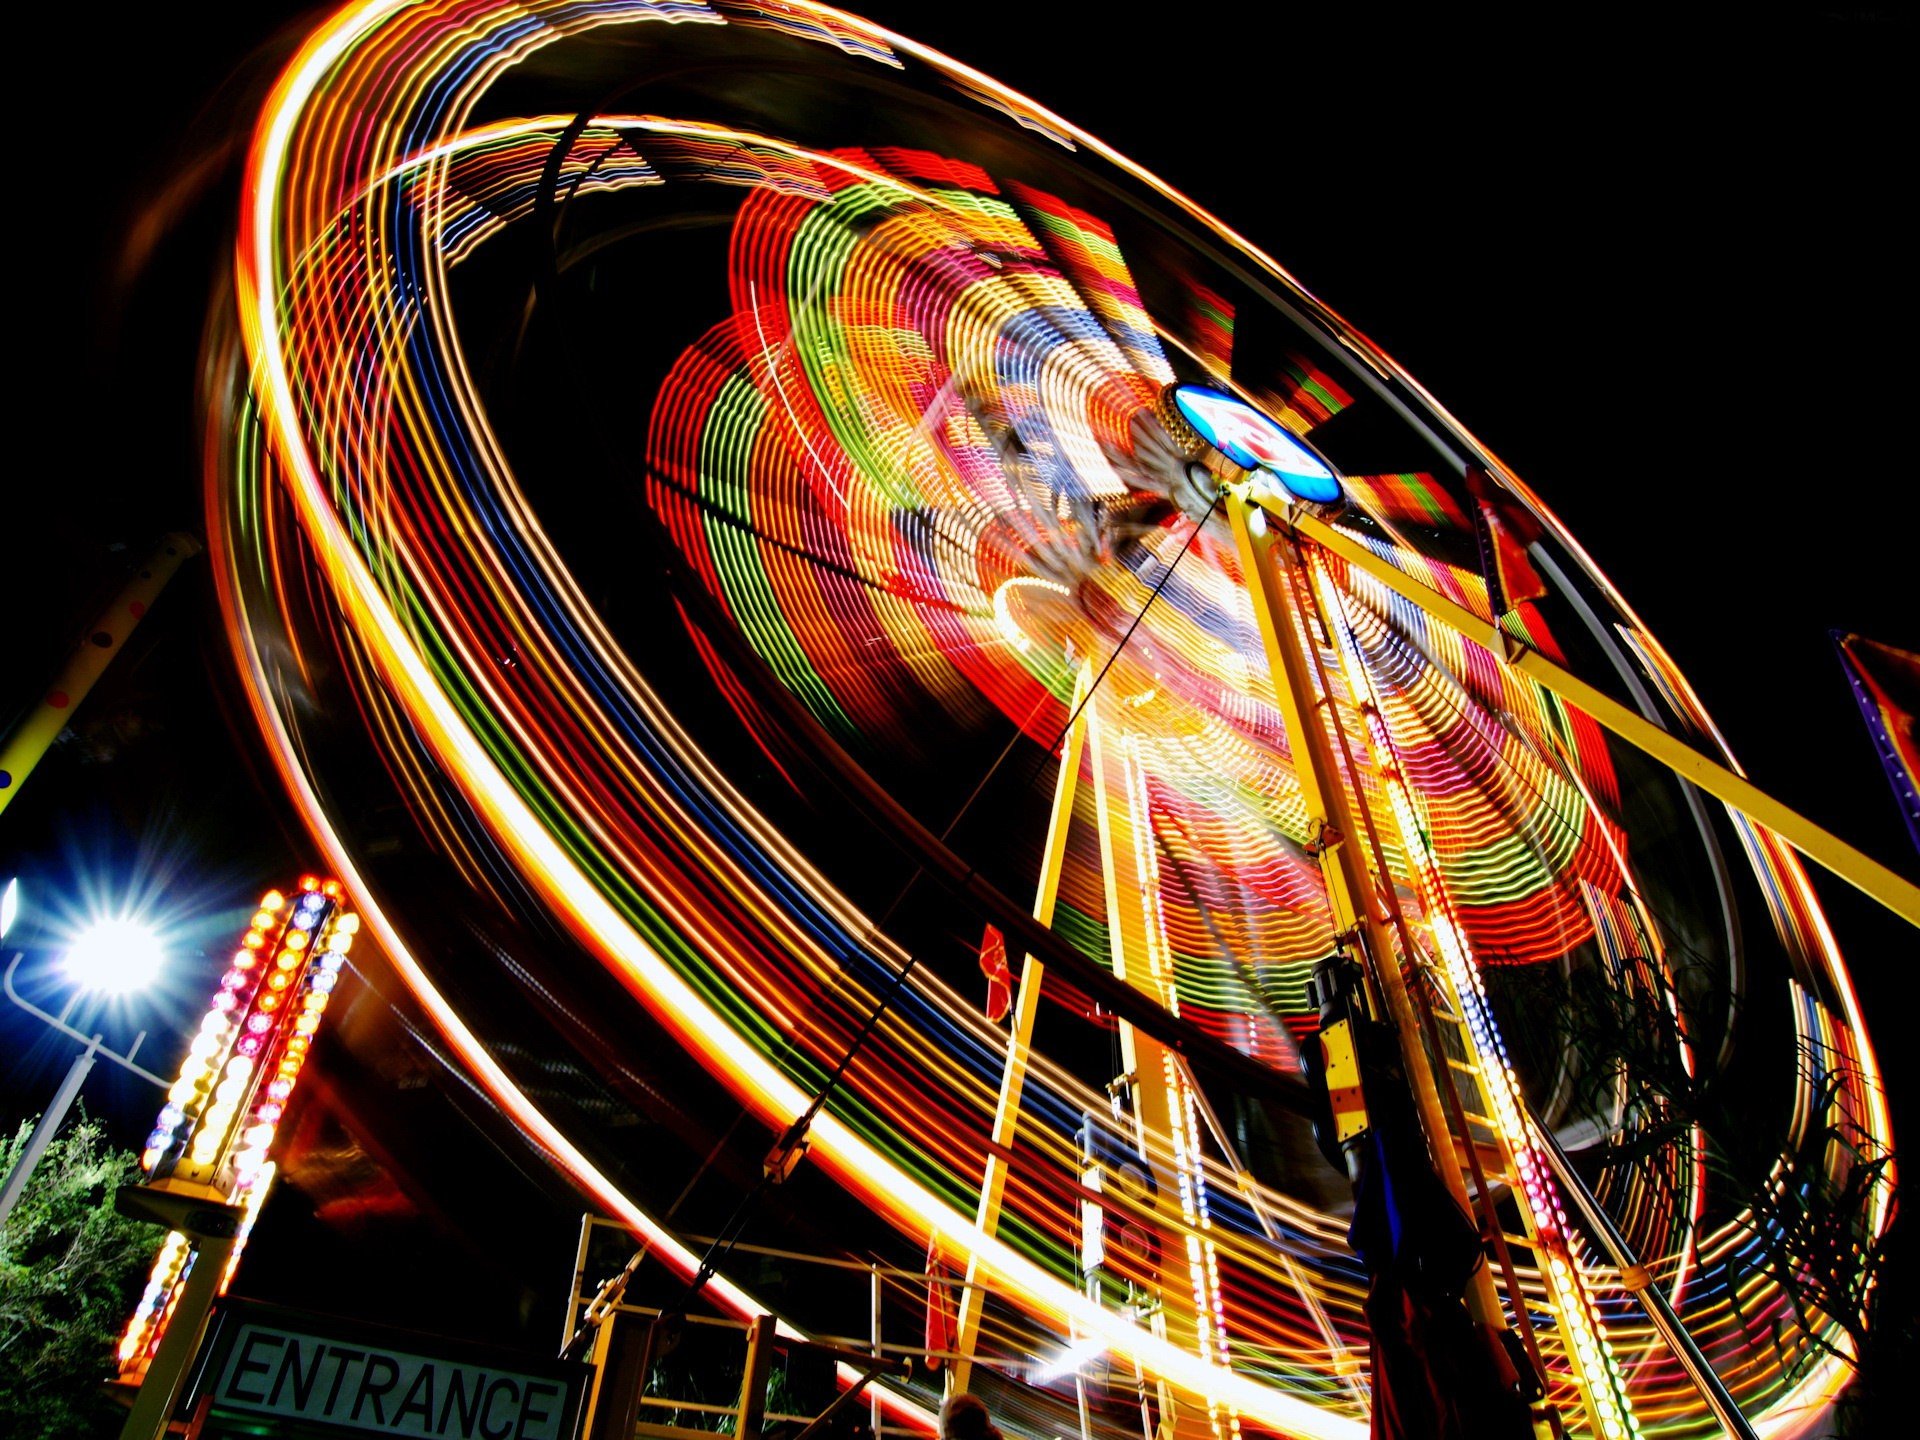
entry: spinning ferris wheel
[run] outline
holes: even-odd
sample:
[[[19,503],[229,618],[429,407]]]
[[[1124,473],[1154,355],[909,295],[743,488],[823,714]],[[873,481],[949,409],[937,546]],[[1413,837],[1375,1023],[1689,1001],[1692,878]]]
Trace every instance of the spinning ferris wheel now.
[[[471,1076],[585,1191],[689,1270],[643,1164],[541,1080],[556,1069],[631,1079],[665,1038],[895,1231],[965,1271],[949,1386],[996,1384],[1014,1428],[1354,1436],[1375,1424],[1556,1426],[1587,1435],[1710,1434],[1737,1408],[1765,1434],[1800,1433],[1844,1380],[1839,1319],[1799,1306],[1750,1198],[1715,1184],[1702,1092],[1737,1083],[1787,1165],[1815,1134],[1825,1181],[1891,1144],[1871,1048],[1798,855],[1809,852],[1920,921],[1912,888],[1807,827],[1734,774],[1681,674],[1547,508],[1391,362],[1243,241],[1092,138],[978,74],[837,11],[777,3],[472,4],[344,9],[286,70],[255,138],[208,494],[232,636],[287,782],[395,968]],[[1868,1187],[1862,1225],[1885,1228],[1887,1189]],[[1087,1398],[1096,1370],[1125,1403]],[[722,1303],[756,1304],[723,1273]]]

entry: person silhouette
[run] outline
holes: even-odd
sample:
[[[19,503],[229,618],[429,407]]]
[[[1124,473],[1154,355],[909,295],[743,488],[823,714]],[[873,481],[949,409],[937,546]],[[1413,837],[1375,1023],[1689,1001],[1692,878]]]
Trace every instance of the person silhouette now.
[[[938,1416],[938,1440],[1003,1440],[1002,1433],[994,1423],[984,1403],[975,1396],[968,1394],[951,1395],[942,1403]]]

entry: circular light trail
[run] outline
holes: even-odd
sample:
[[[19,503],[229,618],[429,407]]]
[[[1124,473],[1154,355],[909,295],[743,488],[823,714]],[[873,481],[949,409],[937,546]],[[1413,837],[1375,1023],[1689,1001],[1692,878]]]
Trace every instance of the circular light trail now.
[[[1672,664],[1547,510],[1389,361],[1237,236],[1082,132],[979,75],[873,26],[808,4],[454,4],[346,6],[309,40],[274,87],[249,156],[233,323],[213,344],[207,487],[224,611],[281,773],[380,944],[475,1081],[586,1190],[689,1270],[695,1259],[624,1192],[592,1140],[543,1105],[461,1002],[470,978],[412,944],[409,907],[345,792],[365,779],[321,732],[346,716],[480,908],[560,925],[660,1026],[776,1131],[803,1112],[909,958],[843,853],[785,822],[767,789],[651,669],[658,637],[619,632],[543,517],[556,495],[474,371],[481,271],[518,243],[551,247],[532,316],[566,334],[570,276],[603,246],[609,285],[652,286],[643,365],[548,426],[616,431],[638,467],[639,555],[686,581],[656,621],[686,635],[710,686],[773,769],[890,753],[933,767],[958,739],[1013,730],[1042,758],[1080,725],[1091,739],[1061,860],[1055,931],[1102,962],[1110,938],[1196,1054],[1231,1052],[1287,1089],[1312,1026],[1304,979],[1342,928],[1233,540],[1180,438],[1154,416],[1163,393],[1232,465],[1269,472],[1302,501],[1347,501],[1344,531],[1378,559],[1706,737],[1712,729]],[[1717,950],[1734,885],[1718,844],[1745,852],[1738,880],[1771,915],[1794,1051],[1821,1068],[1785,1067],[1796,1132],[1841,1111],[1868,1147],[1890,1143],[1875,1067],[1845,973],[1798,862],[1777,840],[1625,757],[1592,722],[1341,560],[1304,553],[1292,593],[1357,795],[1382,828],[1380,896],[1481,1058],[1486,1127],[1516,1158],[1512,1189],[1548,1260],[1523,1273],[1563,1414],[1588,1393],[1601,1427],[1705,1435],[1711,1423],[1627,1293],[1585,1253],[1534,1158],[1525,1105],[1575,1128],[1564,1085],[1511,1057],[1500,1014],[1506,973],[1580,964],[1629,997],[1672,993],[1686,961]],[[1203,1138],[1206,1085],[1169,1059],[1170,1112],[1145,1143],[1180,1195],[1130,1214],[1190,1266],[1192,1334],[1172,1337],[1086,1295],[1077,1272],[1079,1127],[1109,1103],[1083,1064],[1039,1046],[997,1234],[974,1220],[1006,1040],[933,965],[913,969],[811,1129],[814,1158],[904,1235],[984,1267],[1002,1341],[1053,1356],[1070,1328],[1181,1391],[1198,1426],[1357,1437],[1366,1424],[1346,1375],[1365,1340],[1361,1276],[1334,1213],[1235,1175]],[[1775,1280],[1738,1256],[1753,1232],[1712,1193],[1696,1136],[1621,1169],[1602,1195],[1766,1434],[1800,1434],[1845,1377],[1832,1354],[1754,1356],[1754,1330],[1792,1313]],[[1676,1013],[1687,1073],[1726,1049],[1709,1011]],[[1051,967],[1044,996],[1083,1025],[1089,972]],[[762,95],[712,81],[747,65],[790,78]],[[1600,1144],[1633,1140],[1661,1117],[1618,1113]],[[697,270],[670,236],[724,237]],[[608,65],[635,82],[608,102]]]

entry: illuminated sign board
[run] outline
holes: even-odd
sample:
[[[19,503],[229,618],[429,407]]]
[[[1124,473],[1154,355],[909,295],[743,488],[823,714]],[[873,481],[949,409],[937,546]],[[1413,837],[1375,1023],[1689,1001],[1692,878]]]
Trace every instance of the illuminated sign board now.
[[[223,1307],[221,1322],[204,1355],[192,1402],[219,1415],[268,1422],[274,1434],[324,1433],[459,1440],[574,1440],[579,1429],[587,1368],[530,1355],[493,1351],[429,1335],[397,1331],[239,1301]]]
[[[1174,387],[1170,395],[1181,416],[1206,443],[1243,470],[1268,472],[1297,498],[1314,504],[1330,504],[1341,499],[1341,487],[1333,470],[1288,430],[1239,398],[1201,385],[1183,384]]]

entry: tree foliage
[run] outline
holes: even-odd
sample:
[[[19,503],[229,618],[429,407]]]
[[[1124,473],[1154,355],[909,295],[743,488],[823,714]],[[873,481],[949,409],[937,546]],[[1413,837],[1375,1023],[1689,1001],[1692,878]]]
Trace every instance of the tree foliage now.
[[[139,1178],[135,1157],[106,1143],[101,1125],[83,1114],[50,1144],[0,1234],[0,1433],[57,1440],[115,1434],[125,1416],[101,1391],[101,1382],[112,1373],[114,1348],[152,1257],[157,1231],[115,1213],[115,1189]],[[0,1145],[0,1173],[9,1173],[28,1142],[31,1120]]]

